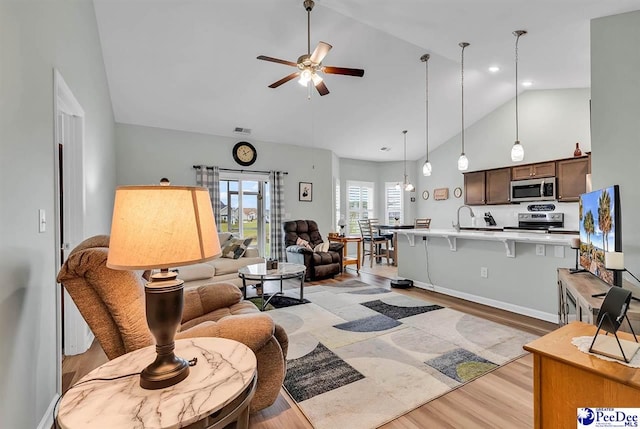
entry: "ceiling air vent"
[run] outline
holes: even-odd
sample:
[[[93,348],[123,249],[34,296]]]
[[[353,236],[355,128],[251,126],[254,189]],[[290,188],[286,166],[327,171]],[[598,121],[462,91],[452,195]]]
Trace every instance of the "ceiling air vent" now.
[[[236,127],[235,126],[234,133],[245,135],[250,135],[251,133],[251,129],[248,128]]]

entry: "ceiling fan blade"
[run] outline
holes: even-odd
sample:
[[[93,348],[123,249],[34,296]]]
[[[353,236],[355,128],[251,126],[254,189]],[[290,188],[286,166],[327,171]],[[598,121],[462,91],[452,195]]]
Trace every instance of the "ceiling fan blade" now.
[[[325,42],[320,41],[310,57],[310,61],[313,63],[318,64],[323,60],[333,46]]]
[[[324,72],[330,74],[336,74],[353,76],[362,77],[364,74],[364,70],[360,69],[347,68],[339,67],[328,66],[324,66],[323,69]]]
[[[327,87],[323,81],[322,81],[315,85],[315,86],[319,94],[322,96],[329,94],[329,91]]]
[[[269,88],[276,88],[285,83],[299,76],[300,72],[295,72],[269,85]]]
[[[267,61],[278,63],[294,67],[297,67],[297,64],[293,62],[285,60],[275,58],[262,55],[261,55],[257,57],[257,59]]]

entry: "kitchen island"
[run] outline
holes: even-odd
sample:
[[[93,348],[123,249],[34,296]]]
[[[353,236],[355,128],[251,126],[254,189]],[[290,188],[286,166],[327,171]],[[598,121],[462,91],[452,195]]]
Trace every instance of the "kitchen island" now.
[[[475,302],[556,323],[558,319],[558,306],[556,270],[560,267],[572,267],[575,263],[575,251],[570,248],[571,240],[579,235],[564,232],[558,233],[512,231],[505,230],[464,229],[457,231],[453,229],[434,229],[396,230],[398,237],[398,277],[412,279],[416,286]]]

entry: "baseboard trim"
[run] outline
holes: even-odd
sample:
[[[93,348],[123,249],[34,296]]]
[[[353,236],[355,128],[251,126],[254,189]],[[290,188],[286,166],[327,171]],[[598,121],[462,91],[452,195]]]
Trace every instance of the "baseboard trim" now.
[[[541,320],[553,323],[558,323],[558,315],[540,311],[488,298],[466,293],[421,282],[414,282],[414,286],[446,295],[451,296],[473,302],[508,311]]]
[[[46,411],[36,429],[52,429],[54,421],[53,420],[53,412],[58,400],[60,396],[58,393],[56,393],[49,405]]]

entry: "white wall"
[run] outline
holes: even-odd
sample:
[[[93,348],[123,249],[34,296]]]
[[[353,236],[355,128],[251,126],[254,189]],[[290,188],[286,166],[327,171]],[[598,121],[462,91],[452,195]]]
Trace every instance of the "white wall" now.
[[[525,149],[525,159],[520,164],[571,157],[575,148],[575,143],[579,141],[583,154],[590,150],[589,109],[590,89],[562,89],[552,90],[528,91],[519,96],[519,111],[520,139]],[[457,187],[465,188],[463,174],[457,170],[457,160],[461,151],[459,134],[429,153],[434,173],[429,177],[422,176],[421,171],[424,157],[415,163],[418,172],[417,201],[416,217],[431,217],[433,228],[449,228],[456,217],[456,210],[464,201],[464,196],[455,199],[452,191]],[[469,161],[469,171],[518,165],[510,160],[510,152],[515,136],[515,101],[511,100],[467,128],[465,132],[465,151]],[[515,214],[526,211],[526,203],[513,205],[473,207],[477,215],[489,210],[494,216],[499,226],[516,224]],[[568,213],[568,226],[577,228],[577,205],[573,203],[556,203],[556,210]],[[449,200],[434,201],[433,189],[449,187]],[[470,225],[470,218],[465,210],[461,225]],[[426,202],[420,196],[425,188],[431,193]]]
[[[616,184],[620,185],[622,224],[622,239],[626,267],[637,276],[640,271],[640,231],[637,220],[640,212],[640,186],[638,186],[638,168],[640,156],[640,81],[639,77],[640,63],[640,11],[592,20],[591,27],[592,130],[593,135],[592,142],[593,149],[592,174],[593,189],[597,189]]]
[[[318,224],[321,232],[325,235],[334,229],[333,219],[332,152],[321,149],[256,141],[245,137],[232,138],[156,128],[122,124],[117,124],[116,133],[117,181],[119,185],[148,184],[158,183],[161,177],[168,177],[174,185],[195,185],[195,171],[193,165],[216,165],[220,167],[253,170],[281,170],[289,173],[285,178],[285,211],[288,219],[314,219]],[[235,163],[232,156],[232,149],[235,143],[242,140],[249,141],[256,147],[258,154],[256,163],[249,167],[242,167]],[[312,202],[299,202],[298,197],[298,182],[311,182],[313,186]]]
[[[93,4],[89,1],[1,1],[0,6],[0,238],[0,275],[2,279],[0,292],[0,426],[13,429],[34,428],[51,416],[46,412],[56,394],[56,295],[60,293],[60,286],[56,284],[54,191],[53,68],[58,69],[86,112],[85,147],[85,167],[87,182],[85,235],[109,232],[112,207],[112,195],[115,184],[115,163],[113,143],[113,116],[104,69]],[[45,209],[47,216],[47,232],[38,233],[38,209]]]

